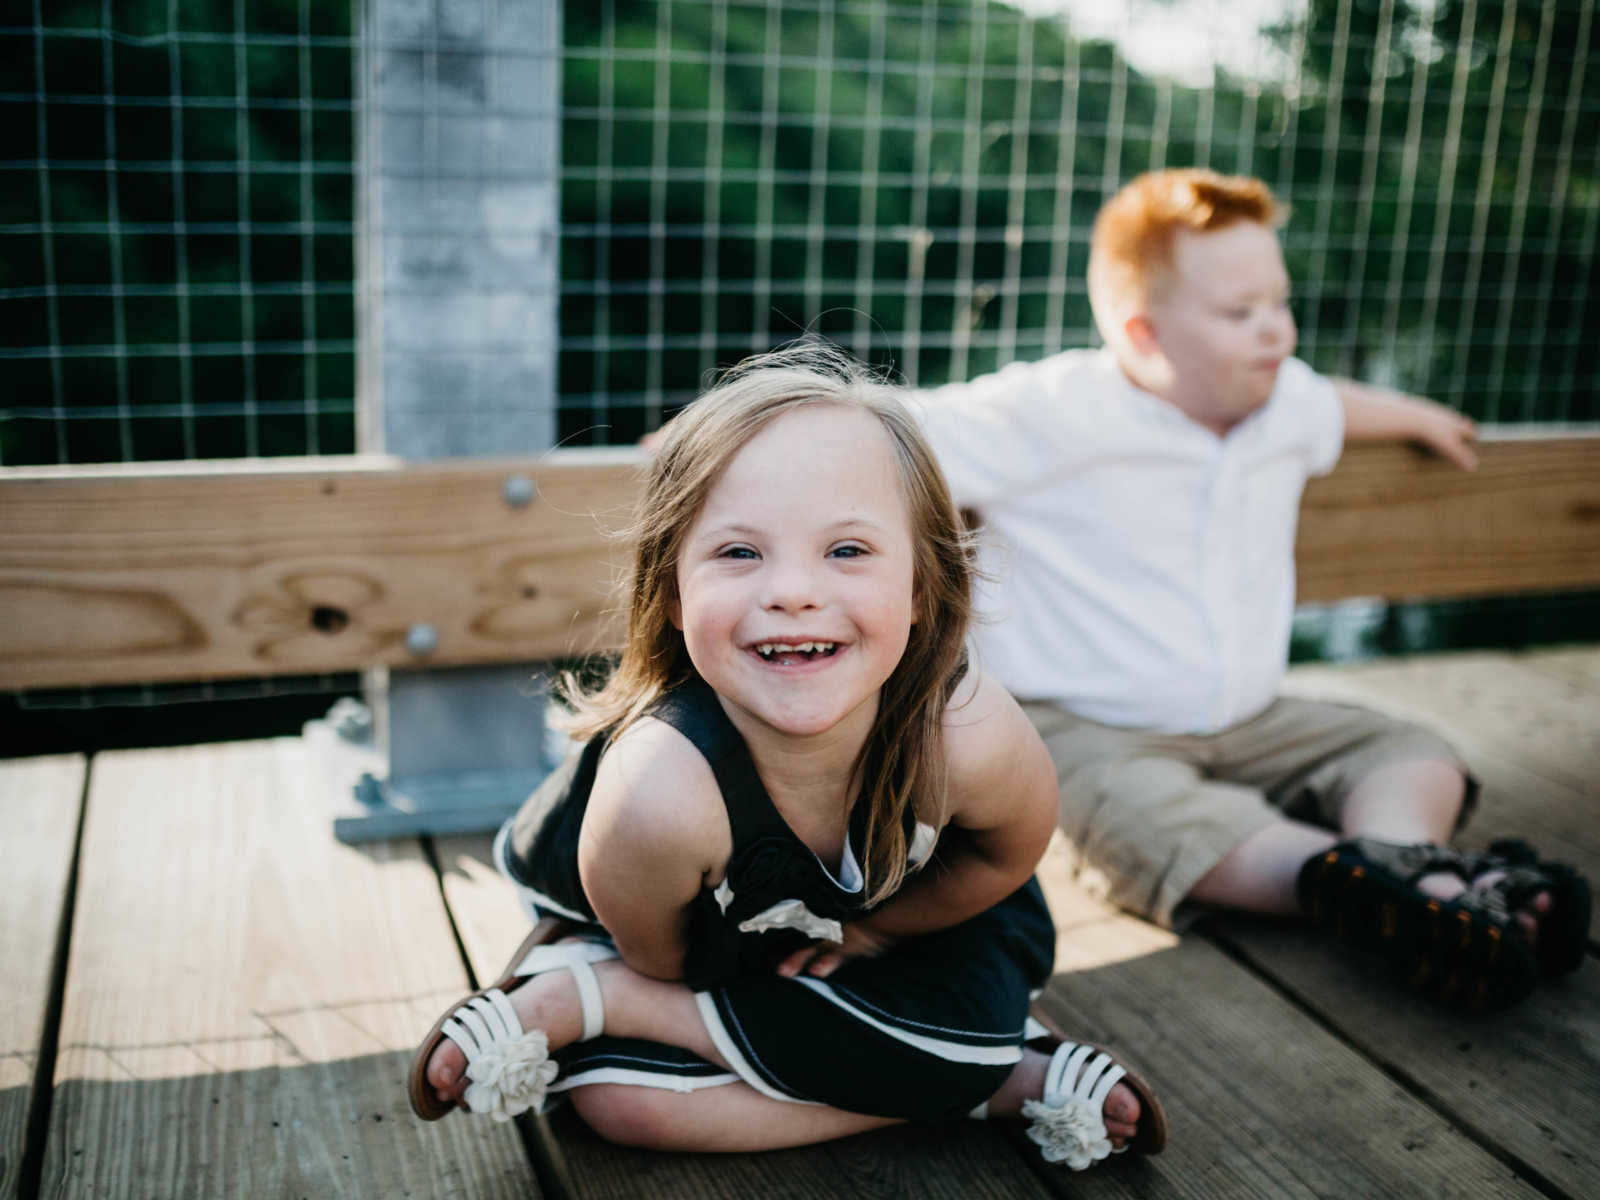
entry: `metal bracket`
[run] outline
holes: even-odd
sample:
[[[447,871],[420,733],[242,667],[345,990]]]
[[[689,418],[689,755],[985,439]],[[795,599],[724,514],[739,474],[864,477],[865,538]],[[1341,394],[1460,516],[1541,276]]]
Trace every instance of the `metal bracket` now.
[[[565,735],[544,725],[542,697],[523,696],[538,722],[529,729],[525,713],[511,701],[496,701],[497,713],[471,702],[472,694],[491,695],[475,671],[432,671],[420,692],[414,681],[408,689],[435,712],[435,720],[407,719],[406,729],[430,729],[430,735],[410,738],[404,748],[387,747],[368,705],[348,697],[338,701],[324,718],[307,722],[302,732],[320,776],[332,788],[335,836],[347,844],[400,836],[486,832],[496,829],[564,758],[570,745]],[[516,742],[511,752],[505,746],[508,730]],[[537,753],[527,743],[537,737]]]

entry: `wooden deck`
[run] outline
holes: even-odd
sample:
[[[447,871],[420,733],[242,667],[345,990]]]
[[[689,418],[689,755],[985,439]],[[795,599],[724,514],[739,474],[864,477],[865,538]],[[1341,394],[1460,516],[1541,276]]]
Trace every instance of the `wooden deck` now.
[[[1063,848],[1053,849],[1045,871],[1061,934],[1049,1002],[1070,1028],[1126,1051],[1164,1096],[1174,1137],[1166,1154],[1074,1176],[1045,1168],[1012,1134],[979,1123],[878,1133],[806,1150],[721,1158],[640,1153],[606,1146],[566,1115],[521,1129],[453,1118],[429,1126],[411,1118],[402,1085],[414,1042],[440,1008],[499,965],[519,936],[521,919],[486,862],[486,837],[345,847],[332,839],[323,785],[298,739],[0,762],[0,857],[9,880],[0,900],[0,1200],[35,1197],[750,1196],[1600,1196],[1600,971],[1594,947],[1577,974],[1499,1017],[1469,1019],[1426,1009],[1292,927],[1232,919],[1181,939],[1105,908],[1066,881]],[[1485,783],[1485,802],[1463,843],[1519,832],[1600,880],[1600,647],[1520,654],[1488,653],[1295,671],[1293,688],[1419,715],[1454,738]]]

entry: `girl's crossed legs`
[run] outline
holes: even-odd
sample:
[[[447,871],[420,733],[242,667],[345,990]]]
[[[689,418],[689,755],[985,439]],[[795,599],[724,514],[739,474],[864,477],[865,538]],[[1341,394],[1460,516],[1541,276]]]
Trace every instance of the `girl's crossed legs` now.
[[[811,1144],[897,1123],[899,1119],[773,1099],[740,1082],[684,1093],[627,1084],[596,1084],[572,1089],[571,1097],[580,1114],[601,1136],[621,1144],[680,1151],[753,1151]],[[594,964],[602,996],[607,1034],[674,1045],[731,1070],[707,1031],[692,991],[684,984],[651,979],[634,971],[618,959]],[[530,978],[510,992],[509,999],[524,1029],[544,1029],[552,1052],[579,1039],[583,1021],[578,989],[571,972],[555,970]],[[989,1116],[1020,1116],[1024,1101],[1040,1098],[1050,1057],[1030,1047],[988,1104]],[[467,1087],[465,1053],[451,1040],[443,1039],[429,1061],[425,1075],[442,1101],[459,1102]],[[1117,1083],[1104,1100],[1103,1119],[1113,1146],[1120,1147],[1135,1135],[1141,1113],[1138,1097],[1126,1083]]]

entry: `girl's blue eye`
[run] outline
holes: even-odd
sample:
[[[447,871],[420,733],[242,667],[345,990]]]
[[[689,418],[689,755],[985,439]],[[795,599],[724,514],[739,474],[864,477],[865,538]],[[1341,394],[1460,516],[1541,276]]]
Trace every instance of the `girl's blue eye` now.
[[[830,552],[833,556],[851,558],[863,556],[866,552],[865,548],[858,545],[849,544],[836,547]]]
[[[752,548],[745,546],[731,546],[720,551],[720,557],[740,559],[752,559],[758,556]]]

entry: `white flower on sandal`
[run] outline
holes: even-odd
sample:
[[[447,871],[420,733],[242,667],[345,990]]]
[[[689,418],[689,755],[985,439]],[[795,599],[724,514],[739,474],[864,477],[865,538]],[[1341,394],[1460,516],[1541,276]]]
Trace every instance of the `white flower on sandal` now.
[[[465,1091],[464,1099],[471,1112],[488,1114],[496,1121],[503,1122],[541,1105],[548,1087],[558,1075],[558,1065],[548,1056],[548,1041],[544,1031],[536,1028],[514,1037],[498,1040],[486,1048],[467,1066],[466,1075],[472,1082]]]
[[[1041,1147],[1042,1158],[1051,1163],[1065,1162],[1071,1170],[1082,1170],[1109,1155],[1112,1149],[1100,1109],[1090,1099],[1067,1098],[1056,1104],[1026,1099],[1022,1107],[1023,1116],[1031,1122],[1025,1134]]]

